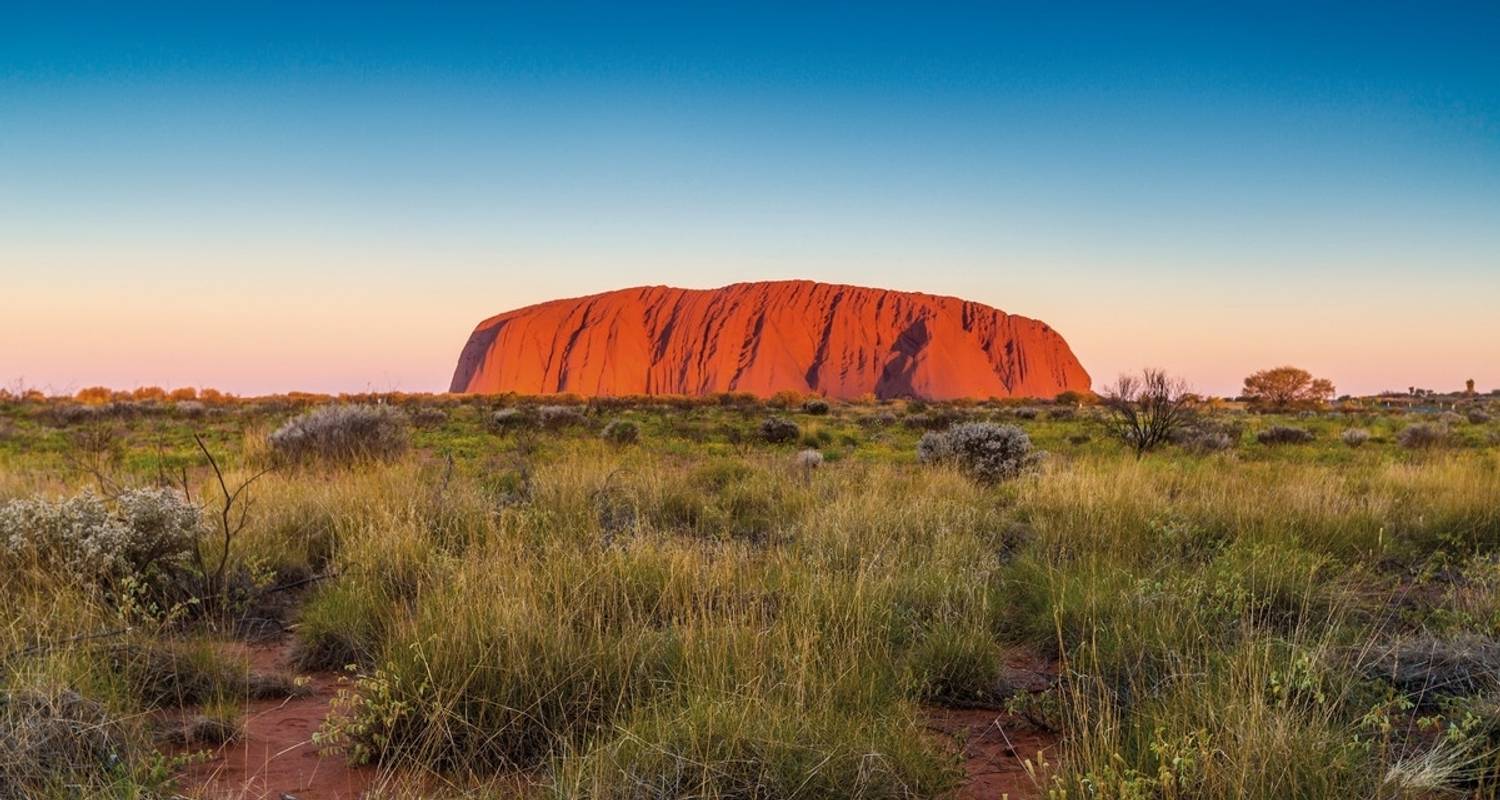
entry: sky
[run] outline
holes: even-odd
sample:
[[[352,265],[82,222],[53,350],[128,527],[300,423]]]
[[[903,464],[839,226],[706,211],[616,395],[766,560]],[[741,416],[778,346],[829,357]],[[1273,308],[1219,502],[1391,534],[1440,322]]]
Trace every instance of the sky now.
[[[1332,379],[1342,393],[1500,385],[1500,4],[1388,3],[908,3],[124,3],[6,3],[0,33],[0,382],[68,393],[89,385],[213,386],[231,392],[445,390],[467,333],[484,317],[539,301],[651,283],[706,288],[747,280],[799,278],[959,296],[1046,321],[1065,336],[1098,385],[1139,366],[1162,366],[1208,394],[1233,394],[1250,371],[1290,362]]]

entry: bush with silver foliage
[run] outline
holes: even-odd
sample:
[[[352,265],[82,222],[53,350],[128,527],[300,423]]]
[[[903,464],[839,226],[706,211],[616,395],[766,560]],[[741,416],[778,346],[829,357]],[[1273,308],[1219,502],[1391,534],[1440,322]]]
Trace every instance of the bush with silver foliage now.
[[[1043,455],[1034,448],[1028,435],[1018,427],[993,423],[972,422],[955,425],[945,431],[925,433],[917,445],[918,460],[923,463],[952,463],[968,476],[987,482],[996,482],[1014,478],[1036,465]]]
[[[200,509],[174,489],[149,487],[127,490],[110,502],[90,491],[57,501],[40,498],[19,499],[0,505],[0,560],[13,566],[30,562],[88,585],[105,585],[130,580],[147,589],[164,589],[186,569],[205,526]]]
[[[268,445],[279,460],[294,463],[321,462],[339,464],[392,459],[404,453],[408,445],[408,421],[405,414],[391,406],[358,404],[323,406],[289,420],[268,437]]]

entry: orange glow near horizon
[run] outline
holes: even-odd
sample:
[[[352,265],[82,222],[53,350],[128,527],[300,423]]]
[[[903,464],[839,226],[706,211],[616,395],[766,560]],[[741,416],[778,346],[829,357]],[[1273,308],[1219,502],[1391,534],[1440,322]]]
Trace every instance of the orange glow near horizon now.
[[[167,280],[144,286],[125,276],[62,289],[33,276],[11,286],[12,309],[0,321],[0,381],[67,395],[92,384],[126,389],[145,385],[211,387],[245,396],[286,392],[445,391],[460,350],[473,326],[490,315],[540,301],[618,288],[591,274],[588,286],[566,280],[581,269],[537,270],[528,282],[507,269],[465,285],[443,284],[415,271],[386,270],[352,281],[347,275],[304,273],[291,289],[247,268],[229,266],[225,274],[245,277],[211,281]],[[1340,393],[1367,394],[1416,386],[1443,390],[1460,388],[1471,377],[1485,390],[1500,386],[1497,339],[1483,298],[1474,294],[1455,302],[1436,287],[1395,292],[1393,287],[1370,286],[1356,304],[1323,306],[1312,295],[1292,302],[1281,300],[1211,302],[1184,291],[1159,292],[1125,281],[1059,299],[1049,279],[994,279],[971,273],[931,285],[882,287],[956,295],[1043,320],[1065,337],[1099,388],[1123,371],[1149,365],[1164,367],[1206,394],[1235,395],[1245,374],[1288,362],[1334,380]],[[824,276],[831,282],[876,285],[847,270]],[[653,281],[693,286],[683,267]]]

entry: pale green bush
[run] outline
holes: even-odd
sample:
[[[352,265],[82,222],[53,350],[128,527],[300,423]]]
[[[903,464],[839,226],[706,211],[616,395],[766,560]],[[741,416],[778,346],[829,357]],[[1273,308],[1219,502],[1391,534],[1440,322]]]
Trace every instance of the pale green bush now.
[[[319,462],[341,464],[392,459],[404,453],[408,445],[408,422],[404,413],[390,406],[376,405],[331,405],[318,408],[287,421],[269,436],[267,442],[273,453],[281,460],[293,463]]]

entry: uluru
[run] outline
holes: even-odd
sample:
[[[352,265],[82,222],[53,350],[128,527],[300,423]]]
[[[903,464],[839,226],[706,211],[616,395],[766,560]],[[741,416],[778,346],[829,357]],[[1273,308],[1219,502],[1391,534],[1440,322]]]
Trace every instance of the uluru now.
[[[931,399],[1032,397],[1048,399],[1066,391],[1088,391],[1091,379],[1061,335],[1046,323],[959,298],[805,281],[740,283],[708,291],[651,285],[538,304],[502,313],[478,324],[460,354],[450,392],[539,394],[572,393],[590,396],[685,395],[742,392],[766,396],[785,390],[840,399],[909,397]]]

